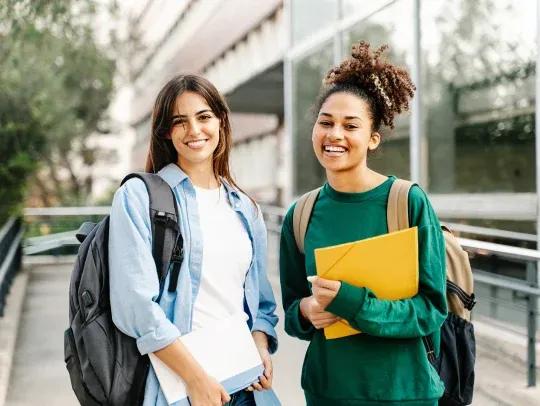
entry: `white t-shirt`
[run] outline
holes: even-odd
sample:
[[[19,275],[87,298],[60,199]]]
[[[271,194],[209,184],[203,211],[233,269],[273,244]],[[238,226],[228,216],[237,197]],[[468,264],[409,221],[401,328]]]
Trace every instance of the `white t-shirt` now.
[[[225,189],[222,185],[220,188],[212,189],[195,188],[203,241],[203,255],[201,281],[199,291],[194,304],[192,329],[195,330],[212,324],[216,321],[244,311],[244,286],[246,274],[252,261],[252,245],[248,234],[239,216],[229,204]]]

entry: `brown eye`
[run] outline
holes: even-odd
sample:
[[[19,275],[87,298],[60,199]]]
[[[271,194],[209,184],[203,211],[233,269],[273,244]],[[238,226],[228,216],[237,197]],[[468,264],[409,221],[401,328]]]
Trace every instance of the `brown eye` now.
[[[319,124],[320,125],[324,127],[328,127],[331,126],[331,123],[327,121],[320,121]]]
[[[200,118],[198,119],[205,121],[211,118],[211,116],[209,115],[203,115],[198,117]]]

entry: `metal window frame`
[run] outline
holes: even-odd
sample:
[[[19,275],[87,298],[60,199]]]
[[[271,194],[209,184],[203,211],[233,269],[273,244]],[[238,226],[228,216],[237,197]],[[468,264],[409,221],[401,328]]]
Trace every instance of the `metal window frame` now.
[[[293,103],[293,63],[311,53],[327,41],[333,41],[334,59],[337,51],[336,38],[342,39],[343,33],[360,22],[382,11],[399,0],[393,0],[388,2],[371,12],[345,17],[342,12],[343,2],[339,1],[339,14],[341,18],[328,27],[296,44],[292,44],[292,33],[293,17],[291,11],[291,0],[285,0],[284,4],[287,15],[288,44],[284,59],[285,130],[285,138],[287,155],[286,161],[289,168],[287,189],[284,195],[283,205],[288,205],[294,196],[296,188],[295,181],[294,148],[293,119],[295,115]],[[413,62],[411,68],[413,80],[418,85],[410,116],[410,143],[409,150],[411,179],[429,190],[428,178],[429,179],[428,165],[427,142],[423,120],[422,109],[423,85],[421,81],[421,57],[422,49],[421,14],[422,0],[414,0],[412,17],[414,26]],[[540,200],[537,195],[540,188],[540,159],[536,158],[536,192],[531,194],[533,199],[534,213],[529,210],[526,215],[527,219],[536,222],[537,230],[540,230]],[[496,192],[483,194],[469,194],[474,198],[483,199],[489,206],[489,200],[496,196]],[[540,158],[540,128],[536,124],[535,135],[536,141],[535,146],[536,156]],[[538,73],[540,66],[540,24],[537,24],[537,46],[538,50],[536,64]],[[540,104],[535,103],[535,115],[536,123],[540,123]],[[492,201],[492,205],[486,213],[486,218],[490,218],[492,211],[496,210],[497,201]],[[540,95],[540,75],[536,75],[536,94]],[[517,218],[523,218],[522,208],[515,206],[515,214]],[[537,0],[537,21],[540,21],[540,0]],[[445,196],[451,199],[457,197],[459,193],[450,193]],[[471,213],[464,216],[473,215],[478,219],[478,213]],[[538,233],[537,242],[540,247],[540,233]],[[540,280],[540,269],[538,276]]]

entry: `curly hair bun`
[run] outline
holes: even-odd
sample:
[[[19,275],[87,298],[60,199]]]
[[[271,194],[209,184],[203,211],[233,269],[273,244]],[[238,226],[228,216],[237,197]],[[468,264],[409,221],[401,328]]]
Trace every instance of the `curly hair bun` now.
[[[409,109],[409,102],[412,98],[416,89],[408,73],[405,69],[391,64],[382,59],[383,53],[388,49],[388,45],[384,45],[373,52],[367,42],[362,41],[352,46],[351,56],[329,71],[322,82],[329,87],[337,86],[356,87],[365,93],[373,104],[382,123],[390,128],[394,128],[393,121],[395,116]]]

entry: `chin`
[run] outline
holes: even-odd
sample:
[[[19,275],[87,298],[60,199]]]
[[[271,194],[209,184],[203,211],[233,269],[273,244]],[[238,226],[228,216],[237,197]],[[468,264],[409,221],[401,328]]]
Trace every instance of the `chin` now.
[[[339,162],[335,160],[331,160],[324,157],[319,157],[319,162],[324,169],[331,171],[341,171],[346,169],[349,165],[343,162]]]

